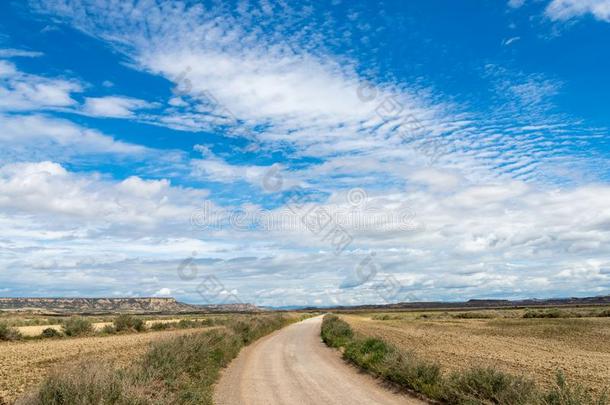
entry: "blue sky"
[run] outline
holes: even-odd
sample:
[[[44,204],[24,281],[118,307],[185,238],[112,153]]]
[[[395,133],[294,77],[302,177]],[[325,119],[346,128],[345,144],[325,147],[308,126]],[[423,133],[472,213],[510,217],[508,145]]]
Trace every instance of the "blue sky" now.
[[[0,9],[0,296],[171,296],[197,303],[252,302],[262,305],[321,305],[480,298],[575,296],[608,294],[610,289],[610,144],[608,140],[610,93],[610,1],[549,0],[392,2],[355,1],[297,2],[36,1],[6,1]]]

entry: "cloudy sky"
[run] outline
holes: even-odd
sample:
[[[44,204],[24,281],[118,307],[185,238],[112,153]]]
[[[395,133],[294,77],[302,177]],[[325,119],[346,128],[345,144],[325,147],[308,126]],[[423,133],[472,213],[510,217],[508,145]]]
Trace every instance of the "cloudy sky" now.
[[[447,300],[604,295],[610,293],[610,51],[610,0],[427,1],[220,1],[216,2],[31,0],[0,2],[0,296],[172,296],[191,303],[251,302],[269,306],[351,304],[422,300]]]

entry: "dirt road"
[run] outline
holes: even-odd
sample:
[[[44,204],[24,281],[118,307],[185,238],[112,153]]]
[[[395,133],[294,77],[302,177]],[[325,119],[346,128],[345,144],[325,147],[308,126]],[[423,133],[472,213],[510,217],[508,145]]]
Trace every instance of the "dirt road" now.
[[[419,404],[424,403],[408,396],[392,392],[371,377],[346,364],[341,358],[338,352],[325,346],[320,339],[321,316],[294,324],[260,340],[243,350],[224,372],[215,390],[215,404],[220,405],[265,405],[324,404],[328,405]]]

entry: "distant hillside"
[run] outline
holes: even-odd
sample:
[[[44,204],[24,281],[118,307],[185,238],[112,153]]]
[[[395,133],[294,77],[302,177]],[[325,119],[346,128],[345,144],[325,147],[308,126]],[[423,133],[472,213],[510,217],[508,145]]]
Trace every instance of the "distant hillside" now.
[[[83,314],[102,313],[173,313],[214,312],[256,312],[260,310],[255,306],[248,304],[201,305],[191,305],[179,302],[172,298],[165,298],[148,297],[144,298],[0,298],[0,310],[25,311],[33,311],[49,313],[79,313]]]
[[[529,307],[569,306],[609,305],[610,305],[610,295],[604,296],[577,298],[528,299],[520,300],[473,299],[463,302],[406,302],[382,305],[339,306],[325,309],[346,310],[390,310],[413,309],[445,309],[494,308]],[[303,308],[309,310],[318,309],[313,307]]]

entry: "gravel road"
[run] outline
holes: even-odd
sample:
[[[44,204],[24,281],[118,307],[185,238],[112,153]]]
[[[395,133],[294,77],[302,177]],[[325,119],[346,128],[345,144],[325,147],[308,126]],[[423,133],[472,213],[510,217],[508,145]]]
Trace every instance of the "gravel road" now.
[[[393,392],[368,375],[360,372],[344,362],[338,352],[325,346],[320,339],[321,316],[294,324],[261,339],[243,350],[224,372],[215,390],[215,404],[220,405],[276,405],[291,404],[314,405],[324,404],[328,405],[415,404],[424,403],[409,396]]]

